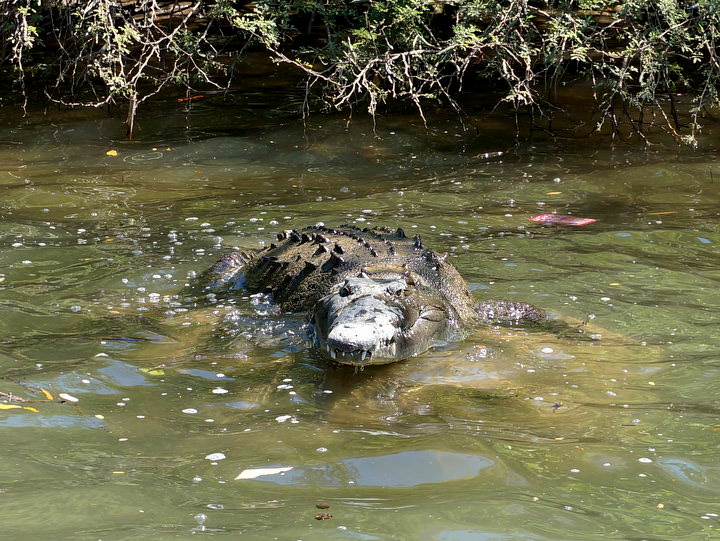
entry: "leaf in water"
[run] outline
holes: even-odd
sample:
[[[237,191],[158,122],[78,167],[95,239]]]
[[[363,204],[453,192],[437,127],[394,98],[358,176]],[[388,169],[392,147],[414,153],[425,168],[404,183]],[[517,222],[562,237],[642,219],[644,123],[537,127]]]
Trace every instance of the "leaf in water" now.
[[[54,400],[54,398],[52,394],[50,392],[43,388],[39,388],[39,389],[48,401],[49,400]]]
[[[23,408],[22,407],[18,405],[10,404],[0,404],[0,410],[19,409]]]
[[[156,376],[164,376],[165,374],[164,370],[163,369],[165,365],[160,365],[150,368],[139,368],[140,372]]]
[[[114,149],[109,149],[111,150],[106,151],[106,155],[111,156],[118,156],[118,151]]]
[[[564,216],[553,214],[539,214],[528,219],[534,222],[539,222],[548,225],[556,225],[579,226],[587,225],[598,221],[594,218],[581,218],[569,216]]]
[[[39,410],[33,407],[27,406],[23,406],[22,409],[23,409],[37,413],[39,413]]]

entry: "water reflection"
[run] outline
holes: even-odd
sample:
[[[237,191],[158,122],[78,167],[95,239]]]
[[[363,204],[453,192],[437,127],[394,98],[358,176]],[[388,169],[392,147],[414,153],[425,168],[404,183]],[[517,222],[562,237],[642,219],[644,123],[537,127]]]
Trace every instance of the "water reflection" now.
[[[324,487],[332,487],[352,485],[360,487],[371,486],[391,488],[409,487],[429,483],[439,483],[477,476],[484,470],[495,465],[492,460],[484,456],[433,451],[410,451],[391,455],[343,459],[333,464],[314,466],[310,468],[293,468],[287,472],[260,476],[258,480],[279,484],[288,484],[301,486],[308,485]]]

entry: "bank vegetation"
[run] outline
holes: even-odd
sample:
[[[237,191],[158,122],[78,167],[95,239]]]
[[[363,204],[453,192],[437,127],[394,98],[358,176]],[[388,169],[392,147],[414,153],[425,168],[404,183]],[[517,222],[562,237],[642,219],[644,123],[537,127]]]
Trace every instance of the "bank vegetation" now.
[[[180,92],[188,96],[240,86],[235,66],[248,51],[262,51],[301,74],[307,92],[303,114],[324,108],[346,111],[364,110],[374,116],[385,109],[411,105],[425,121],[427,108],[434,103],[454,107],[463,118],[463,97],[480,91],[494,97],[491,106],[505,105],[520,113],[530,113],[550,129],[553,116],[563,109],[562,89],[580,82],[589,87],[594,106],[592,122],[583,133],[603,131],[614,136],[646,136],[650,127],[661,127],[682,143],[696,146],[701,127],[718,104],[720,17],[719,0],[258,0],[172,1],[150,0],[3,0],[0,4],[0,68],[4,80],[27,105],[28,100],[47,100],[70,106],[99,107],[112,104],[124,107],[130,136],[141,104],[164,91]]]

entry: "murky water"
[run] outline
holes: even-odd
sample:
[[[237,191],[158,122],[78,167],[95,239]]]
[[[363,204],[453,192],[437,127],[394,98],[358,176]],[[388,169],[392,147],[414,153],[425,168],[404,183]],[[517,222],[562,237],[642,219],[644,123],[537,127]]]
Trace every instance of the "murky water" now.
[[[715,383],[720,376],[718,267],[720,174],[715,152],[679,152],[673,147],[604,149],[606,141],[530,141],[513,148],[513,134],[478,118],[479,131],[458,132],[454,118],[436,118],[427,132],[413,116],[382,118],[375,133],[366,119],[316,118],[305,126],[294,114],[296,97],[247,94],[231,104],[204,102],[187,113],[172,105],[143,113],[138,139],[127,143],[116,120],[90,116],[15,118],[5,111],[0,130],[0,403],[22,407],[0,410],[0,520],[4,537],[20,539],[176,539],[199,535],[244,539],[473,540],[716,539],[720,521],[720,405]],[[271,241],[277,230],[317,223],[402,226],[451,259],[479,298],[507,298],[533,302],[573,325],[589,322],[586,334],[516,329],[479,329],[465,342],[447,345],[407,362],[357,373],[327,366],[313,356],[302,339],[303,317],[278,314],[263,298],[239,296],[231,307],[180,295],[185,283],[233,247],[252,249]],[[543,227],[527,219],[544,211],[598,218],[598,223],[579,228]],[[212,332],[219,324],[231,332],[221,342]]]

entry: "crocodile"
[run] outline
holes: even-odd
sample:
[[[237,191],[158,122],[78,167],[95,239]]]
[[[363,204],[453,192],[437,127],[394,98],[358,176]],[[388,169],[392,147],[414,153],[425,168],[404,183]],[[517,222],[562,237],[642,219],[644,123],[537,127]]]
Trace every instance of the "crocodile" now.
[[[204,292],[235,291],[241,288],[251,293],[269,293],[282,311],[309,314],[309,337],[313,347],[321,356],[343,364],[359,366],[385,364],[419,355],[439,343],[463,339],[476,324],[511,324],[543,321],[546,316],[542,310],[530,304],[506,301],[476,302],[459,272],[442,256],[424,247],[420,236],[409,237],[401,228],[359,228],[347,225],[334,228],[318,225],[298,230],[288,230],[277,234],[277,241],[258,251],[235,251],[225,256],[200,277]]]

